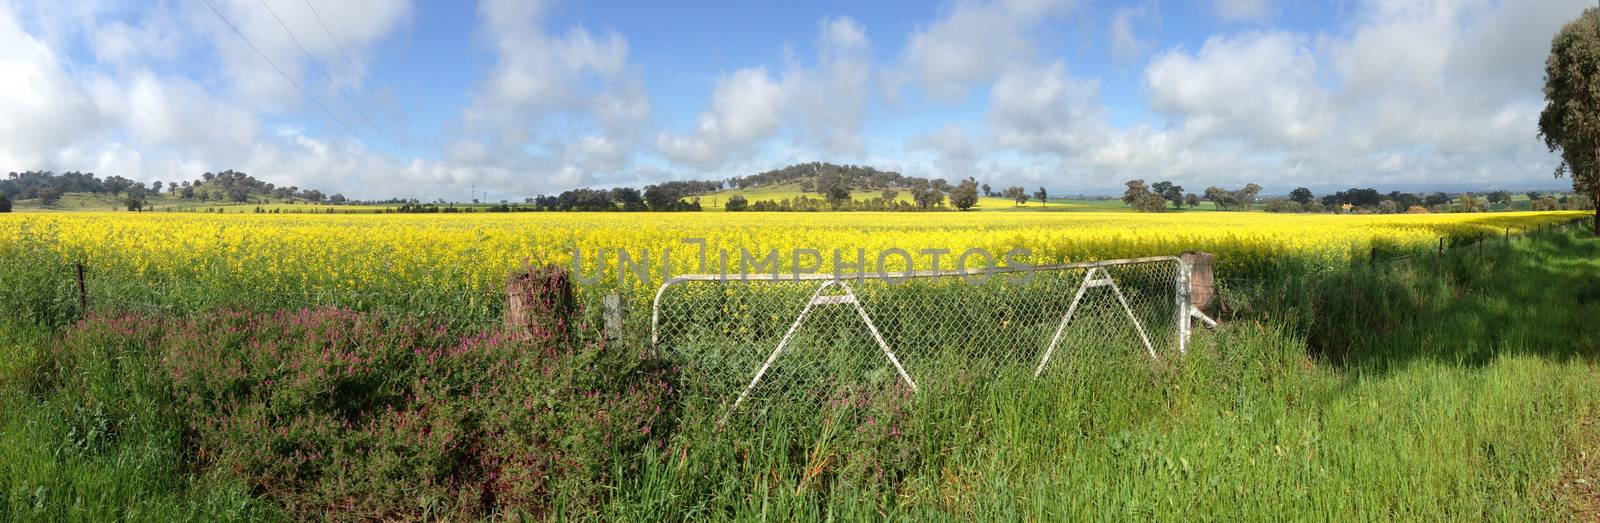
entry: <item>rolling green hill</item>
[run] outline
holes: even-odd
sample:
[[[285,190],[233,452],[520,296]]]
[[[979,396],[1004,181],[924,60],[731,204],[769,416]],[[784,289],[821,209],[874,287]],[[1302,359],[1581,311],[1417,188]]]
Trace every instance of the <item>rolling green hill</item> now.
[[[292,213],[337,212],[377,212],[389,207],[380,205],[323,205],[300,202],[292,204],[274,200],[264,195],[251,195],[251,202],[237,203],[185,199],[165,194],[146,198],[145,211],[253,213],[257,210]],[[111,211],[126,212],[125,198],[102,193],[74,193],[65,193],[55,204],[46,206],[38,199],[21,200],[14,202],[13,212],[66,212]]]

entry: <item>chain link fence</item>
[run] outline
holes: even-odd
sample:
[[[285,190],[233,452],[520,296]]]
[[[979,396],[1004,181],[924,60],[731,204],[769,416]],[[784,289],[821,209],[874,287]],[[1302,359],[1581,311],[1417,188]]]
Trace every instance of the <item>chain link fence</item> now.
[[[1061,380],[1096,365],[1114,365],[1129,358],[1156,359],[1183,352],[1189,325],[1187,264],[1175,256],[1039,267],[834,277],[830,275],[698,275],[673,278],[660,287],[653,304],[651,337],[656,349],[679,363],[686,396],[705,409],[758,414],[780,406],[786,410],[836,407],[883,397],[908,396],[925,387],[947,385],[952,379],[1001,379],[1014,374],[1028,379]]]

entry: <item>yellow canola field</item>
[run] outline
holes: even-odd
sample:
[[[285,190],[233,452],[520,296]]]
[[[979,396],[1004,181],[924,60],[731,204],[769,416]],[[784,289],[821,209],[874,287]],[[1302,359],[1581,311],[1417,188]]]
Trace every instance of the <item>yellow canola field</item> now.
[[[648,269],[655,282],[641,282],[628,273],[626,287],[642,292],[658,282],[669,250],[672,274],[699,273],[699,244],[683,240],[704,239],[711,272],[726,251],[730,271],[737,272],[742,249],[758,259],[775,248],[787,272],[795,249],[814,249],[822,254],[821,272],[831,271],[834,251],[853,264],[862,249],[869,270],[876,268],[879,253],[892,248],[912,253],[913,263],[924,270],[932,261],[923,249],[947,250],[940,268],[952,268],[955,255],[976,247],[999,257],[1016,248],[1031,250],[1030,263],[1056,263],[1173,254],[1192,249],[1217,253],[1220,271],[1237,275],[1270,269],[1289,261],[1326,266],[1364,259],[1373,244],[1388,254],[1431,252],[1440,242],[1499,235],[1565,222],[1585,215],[1571,212],[1397,215],[1285,215],[1258,213],[1196,212],[1161,214],[1107,213],[936,213],[564,213],[385,215],[253,215],[89,213],[0,215],[0,254],[20,254],[29,250],[83,263],[98,273],[258,291],[454,289],[489,293],[501,285],[507,273],[526,262],[570,264],[575,248],[584,260],[581,275],[593,277],[596,255],[605,250],[605,287],[616,285],[619,248]],[[899,270],[903,257],[889,256],[887,265]]]

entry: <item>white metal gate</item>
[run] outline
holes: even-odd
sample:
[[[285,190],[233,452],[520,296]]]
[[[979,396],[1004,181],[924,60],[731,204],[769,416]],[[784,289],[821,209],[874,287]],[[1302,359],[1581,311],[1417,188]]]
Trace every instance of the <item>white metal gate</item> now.
[[[1185,351],[1193,319],[1211,322],[1192,307],[1189,297],[1189,269],[1180,258],[1171,256],[1031,267],[843,276],[827,274],[691,275],[670,278],[658,289],[652,307],[652,344],[680,363],[686,392],[731,411],[753,402],[825,403],[853,401],[884,392],[914,394],[922,384],[961,375],[971,379],[988,379],[1019,372],[1044,380],[1053,367],[1094,364],[1095,354],[1139,353],[1151,358]]]

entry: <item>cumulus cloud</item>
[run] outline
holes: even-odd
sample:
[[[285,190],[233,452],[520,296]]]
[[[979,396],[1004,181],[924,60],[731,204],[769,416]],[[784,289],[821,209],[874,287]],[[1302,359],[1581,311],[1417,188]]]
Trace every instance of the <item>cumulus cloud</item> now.
[[[953,100],[965,97],[974,86],[990,81],[1001,72],[1017,63],[1031,60],[1036,47],[1032,37],[1036,28],[1045,21],[1070,9],[1075,2],[1065,0],[998,0],[990,2],[958,1],[938,21],[913,31],[904,53],[905,65],[924,90],[941,99]]]
[[[864,27],[852,19],[841,17],[821,19],[818,26],[816,62],[809,66],[792,57],[781,76],[760,67],[739,69],[720,78],[711,94],[710,107],[698,116],[695,128],[689,133],[662,132],[657,139],[657,150],[670,161],[702,169],[717,169],[750,156],[761,143],[773,138],[790,126],[797,142],[808,149],[835,157],[859,156],[866,151],[860,128],[871,99],[872,65],[869,40]]]
[[[719,167],[731,155],[746,152],[755,142],[772,137],[782,126],[782,113],[788,100],[788,93],[778,82],[771,78],[764,67],[737,70],[719,79],[712,94],[711,107],[699,116],[696,127],[690,135],[663,134],[658,139],[658,147],[665,156],[676,162],[705,167]]]
[[[1109,27],[1109,47],[1113,57],[1121,61],[1130,61],[1144,54],[1152,47],[1153,43],[1142,38],[1137,34],[1138,24],[1146,23],[1158,13],[1154,4],[1146,3],[1136,6],[1127,6],[1119,7],[1113,12]]]
[[[1001,147],[1035,153],[1042,152],[1069,154],[1090,150],[1105,133],[1105,109],[1100,105],[1097,81],[1071,78],[1067,75],[1063,64],[1059,62],[1043,68],[1016,68],[1002,75],[990,91],[988,117],[995,144]]]
[[[935,170],[947,179],[960,179],[978,174],[978,162],[982,155],[977,146],[969,137],[966,129],[959,125],[951,124],[938,130],[916,136],[907,142],[906,149],[913,151],[924,151],[933,153],[936,157]]]
[[[1227,21],[1262,20],[1269,18],[1274,14],[1276,9],[1271,0],[1216,0],[1214,4],[1214,10],[1219,17]]]
[[[364,171],[392,173],[404,167],[391,156],[370,149],[320,114],[315,115],[338,139],[314,138],[303,130],[285,134],[267,128],[264,119],[314,110],[297,90],[274,71],[263,77],[257,67],[269,67],[210,12],[157,4],[134,11],[108,2],[0,5],[0,46],[10,51],[0,56],[0,68],[19,78],[0,89],[0,165],[7,169],[91,170],[145,181],[190,179],[207,170],[240,169],[272,181],[337,191],[364,188],[358,183],[343,183]],[[337,95],[333,84],[311,81],[307,60],[274,19],[253,2],[215,2],[220,11],[293,78],[328,100]],[[410,11],[406,2],[375,1],[327,5],[321,14],[324,24],[346,36],[342,42],[357,67],[364,67],[369,46],[402,26]],[[306,38],[300,42],[336,76],[354,84],[356,75],[328,39]],[[181,74],[175,62],[214,59],[224,73],[223,82],[203,82]],[[311,13],[280,8],[279,15],[298,35],[324,34]],[[83,65],[55,52],[73,41],[83,41],[95,62]],[[339,117],[355,123],[353,108]]]
[[[1302,37],[1281,31],[1209,38],[1199,51],[1191,54],[1180,48],[1163,53],[1147,67],[1145,76],[1152,108],[1172,114],[1192,133],[1232,137],[1267,147],[1284,147],[1310,144],[1330,130],[1331,118],[1328,96],[1318,84],[1318,64]]]
[[[23,31],[16,17],[0,3],[0,48],[8,50],[0,55],[0,71],[5,71],[8,80],[0,83],[0,136],[0,162],[7,166],[32,165],[53,165],[57,159],[53,155],[103,131],[103,122],[99,109],[61,65],[60,59],[52,49],[38,39]]]

